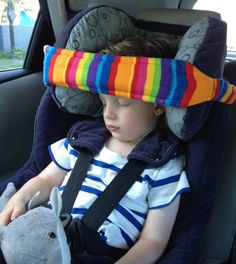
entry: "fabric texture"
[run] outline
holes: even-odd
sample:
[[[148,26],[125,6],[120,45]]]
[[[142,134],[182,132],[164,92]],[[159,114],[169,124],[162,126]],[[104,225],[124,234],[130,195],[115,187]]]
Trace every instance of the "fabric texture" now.
[[[108,94],[116,96],[120,96],[152,103],[156,103],[167,106],[173,106],[179,108],[187,107],[209,101],[217,101],[232,105],[236,98],[236,87],[228,83],[222,79],[215,79],[210,77],[198,70],[195,66],[190,63],[178,60],[138,57],[117,56],[108,54],[93,53],[73,51],[65,49],[57,49],[53,47],[45,46],[44,73],[44,82],[46,86],[58,85],[70,88],[83,90],[95,93]],[[124,74],[129,77],[124,79]]]

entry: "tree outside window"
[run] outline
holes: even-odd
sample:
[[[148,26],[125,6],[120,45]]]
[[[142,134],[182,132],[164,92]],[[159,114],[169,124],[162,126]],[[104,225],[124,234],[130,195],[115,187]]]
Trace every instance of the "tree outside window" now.
[[[0,0],[0,71],[9,69],[22,68],[23,66],[26,53],[32,32],[35,23],[39,8],[38,0]]]

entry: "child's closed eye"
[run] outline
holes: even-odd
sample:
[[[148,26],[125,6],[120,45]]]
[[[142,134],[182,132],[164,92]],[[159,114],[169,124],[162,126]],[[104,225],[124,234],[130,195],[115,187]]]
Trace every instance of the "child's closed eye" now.
[[[125,99],[121,98],[117,100],[117,105],[122,106],[127,106],[131,104],[129,103],[131,103],[129,99],[127,99],[123,98]]]

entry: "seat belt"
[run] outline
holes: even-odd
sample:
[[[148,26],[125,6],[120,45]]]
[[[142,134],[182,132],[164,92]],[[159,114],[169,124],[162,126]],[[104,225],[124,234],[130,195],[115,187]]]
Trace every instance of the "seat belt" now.
[[[82,148],[79,151],[79,155],[77,159],[68,181],[66,185],[62,194],[62,202],[63,200],[61,214],[67,214],[71,212],[74,203],[78,193],[87,174],[88,169],[91,163],[93,156],[93,155],[88,149]]]
[[[93,203],[84,215],[81,220],[84,224],[92,229],[97,231],[113,210],[128,191],[133,184],[147,166],[146,162],[139,160],[129,160],[126,164],[121,170],[115,177],[112,181]]]
[[[102,224],[119,202],[147,166],[146,162],[139,160],[129,160],[126,164],[107,187],[100,195],[90,207],[82,218],[81,221],[87,226],[92,229],[97,231],[97,230]],[[62,210],[62,214],[70,213],[77,195],[87,174],[87,171],[92,161],[93,155],[89,150],[85,149],[80,149],[79,151],[80,153],[78,157],[69,179],[62,194],[62,199],[63,203]]]

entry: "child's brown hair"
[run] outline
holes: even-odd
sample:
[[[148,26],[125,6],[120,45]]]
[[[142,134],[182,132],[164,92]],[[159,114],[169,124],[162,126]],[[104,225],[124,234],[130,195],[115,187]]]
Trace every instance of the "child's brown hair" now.
[[[167,40],[163,39],[153,41],[145,39],[139,36],[132,36],[134,37],[127,38],[120,42],[119,43],[111,44],[106,48],[102,50],[101,49],[101,53],[111,54],[123,56],[140,56],[147,57],[168,58],[172,58],[173,56],[173,52],[169,43]]]

